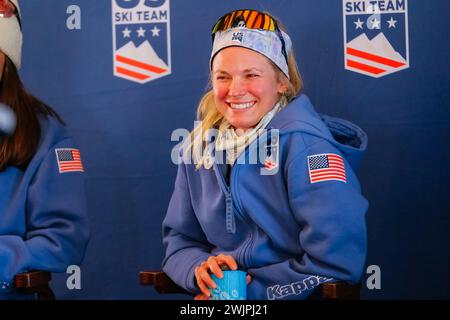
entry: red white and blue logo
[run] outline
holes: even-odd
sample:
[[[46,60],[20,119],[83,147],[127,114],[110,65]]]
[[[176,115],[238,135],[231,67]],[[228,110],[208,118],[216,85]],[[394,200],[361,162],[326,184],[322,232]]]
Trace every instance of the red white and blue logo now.
[[[170,15],[169,0],[112,0],[113,45],[113,63],[115,76],[142,84],[171,74],[170,22]]]
[[[377,78],[409,68],[409,46],[407,0],[343,0],[345,68],[352,71]]]

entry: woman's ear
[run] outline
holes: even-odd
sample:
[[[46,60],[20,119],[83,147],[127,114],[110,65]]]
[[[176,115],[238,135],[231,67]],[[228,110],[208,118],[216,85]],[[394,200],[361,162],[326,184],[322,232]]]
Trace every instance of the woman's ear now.
[[[278,90],[277,90],[280,95],[285,95],[288,89],[286,85],[281,81],[280,81],[278,85]]]
[[[287,92],[289,87],[288,85],[289,81],[287,77],[279,71],[278,76],[278,81],[277,92],[281,95],[285,95]]]

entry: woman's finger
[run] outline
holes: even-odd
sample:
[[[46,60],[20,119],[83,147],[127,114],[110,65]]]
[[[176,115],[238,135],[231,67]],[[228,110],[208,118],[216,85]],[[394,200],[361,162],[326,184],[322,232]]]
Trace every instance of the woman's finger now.
[[[201,278],[197,278],[197,284],[203,295],[210,297],[208,296],[210,296],[210,292],[206,285]]]
[[[200,268],[199,271],[199,276],[202,281],[209,287],[212,288],[216,288],[217,286],[215,282],[214,282],[206,268]]]
[[[237,264],[235,260],[232,256],[222,254],[217,257],[217,259],[220,265],[226,264],[231,270],[237,270]]]
[[[198,286],[202,292],[204,294],[208,296],[210,295],[210,293],[206,283],[204,282],[203,277],[202,275],[206,274],[207,276],[207,272],[204,267],[200,266],[201,267],[197,267],[194,272],[196,279],[196,281]]]
[[[246,280],[247,286],[251,281],[251,276],[249,275],[246,276]]]
[[[203,294],[197,294],[199,295],[195,296],[194,300],[209,300],[209,297],[208,297]]]
[[[221,268],[220,267],[218,262],[217,261],[216,257],[212,257],[208,258],[208,264],[209,268],[214,275],[219,278],[221,278],[223,277],[223,273]]]

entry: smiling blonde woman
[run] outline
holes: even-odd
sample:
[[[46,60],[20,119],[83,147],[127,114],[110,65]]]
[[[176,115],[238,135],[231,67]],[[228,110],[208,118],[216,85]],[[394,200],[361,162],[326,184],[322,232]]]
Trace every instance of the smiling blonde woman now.
[[[337,281],[358,282],[362,274],[366,253],[365,213],[369,204],[361,194],[359,181],[355,173],[367,144],[367,136],[359,127],[347,121],[318,114],[305,94],[301,94],[302,84],[293,52],[291,39],[280,27],[280,23],[267,13],[251,10],[237,10],[222,16],[212,28],[213,46],[210,60],[212,89],[204,95],[198,108],[198,124],[191,134],[193,140],[184,148],[184,156],[189,149],[194,160],[179,164],[175,187],[163,225],[163,241],[167,251],[162,268],[178,284],[196,295],[196,299],[208,299],[216,285],[211,276],[223,277],[222,267],[247,271],[247,298],[252,299],[305,299],[323,282]],[[255,151],[260,156],[258,162],[250,161]],[[213,138],[207,132],[213,128],[219,133]]]

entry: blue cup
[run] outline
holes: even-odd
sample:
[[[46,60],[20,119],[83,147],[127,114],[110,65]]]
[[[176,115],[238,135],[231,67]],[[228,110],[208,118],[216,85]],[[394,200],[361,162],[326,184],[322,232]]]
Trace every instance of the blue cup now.
[[[221,279],[212,274],[212,278],[217,285],[216,289],[210,288],[211,294],[210,300],[247,300],[247,295],[246,272],[239,270],[224,270],[223,272],[224,276]]]

